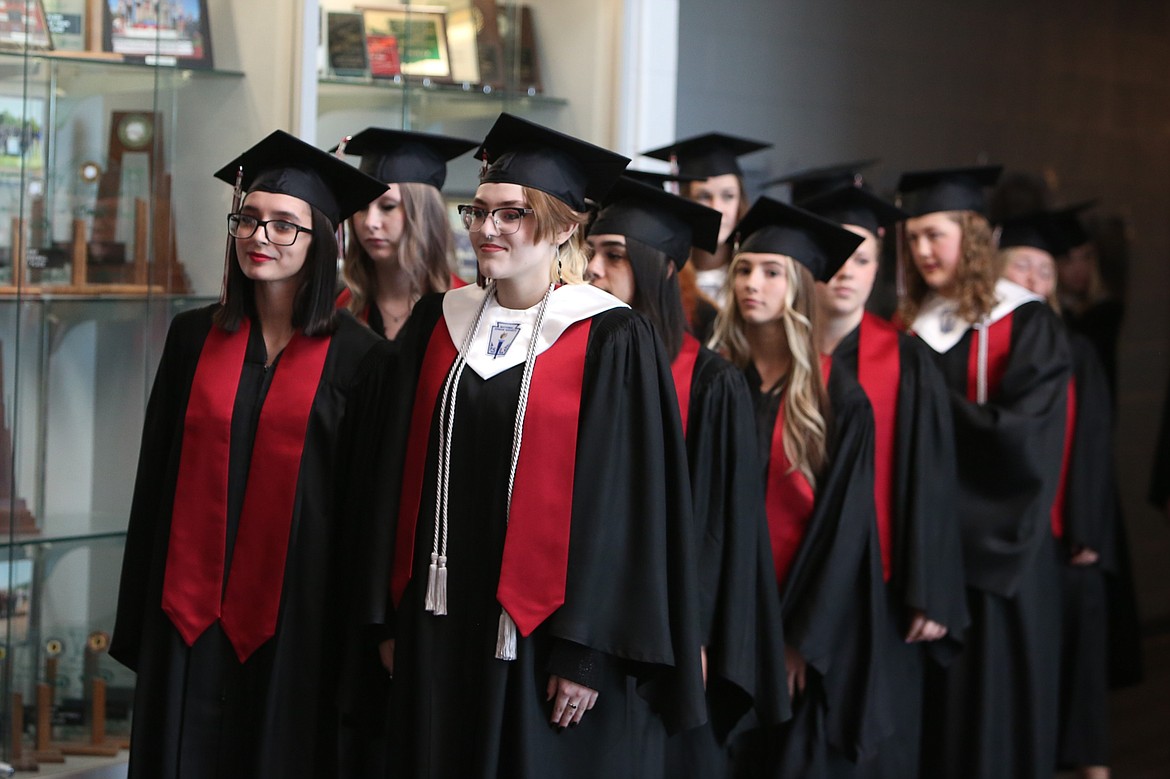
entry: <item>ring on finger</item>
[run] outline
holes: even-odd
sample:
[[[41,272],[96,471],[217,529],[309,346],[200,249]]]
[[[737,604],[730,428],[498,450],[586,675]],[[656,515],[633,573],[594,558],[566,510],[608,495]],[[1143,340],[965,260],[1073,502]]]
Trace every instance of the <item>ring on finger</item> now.
[[[569,709],[574,709],[574,710],[578,708],[578,704],[574,703],[568,703],[567,705]]]

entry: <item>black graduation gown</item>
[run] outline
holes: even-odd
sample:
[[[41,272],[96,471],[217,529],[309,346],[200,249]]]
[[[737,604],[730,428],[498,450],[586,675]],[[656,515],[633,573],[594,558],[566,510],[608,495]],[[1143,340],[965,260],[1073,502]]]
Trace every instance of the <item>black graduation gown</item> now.
[[[752,709],[756,723],[777,724],[790,717],[783,653],[783,632],[775,572],[771,556],[750,390],[741,371],[707,348],[699,348],[691,381],[686,437],[698,556],[700,626],[708,657],[707,688],[709,724],[674,736],[667,744],[666,776],[712,778],[728,774],[729,757],[723,745],[734,726]]]
[[[214,306],[178,315],[172,323],[148,405],[126,543],[111,656],[137,672],[129,776],[150,779],[185,777],[339,777],[338,739],[340,714],[335,695],[345,627],[342,615],[347,518],[341,482],[350,458],[363,456],[353,445],[357,422],[380,425],[378,397],[391,367],[376,336],[346,313],[340,313],[311,410],[300,469],[293,515],[276,634],[241,664],[217,621],[188,648],[162,608],[162,590],[187,400],[203,344],[211,326]],[[280,361],[267,370],[262,332],[257,325],[251,331],[232,415],[229,474],[227,555],[230,562],[259,413]]]
[[[758,728],[744,735],[734,748],[736,776],[815,777],[836,775],[835,762],[869,759],[892,732],[880,637],[884,628],[886,607],[874,503],[873,473],[874,439],[872,410],[864,392],[849,370],[834,367],[826,384],[832,411],[827,465],[817,481],[814,508],[781,592],[785,641],[802,655],[808,664],[806,689],[792,701],[793,719],[777,728]],[[781,394],[760,392],[760,376],[751,365],[745,370],[756,408],[757,429],[765,480]]]
[[[1112,458],[1112,418],[1107,377],[1092,343],[1074,332],[1069,338],[1074,364],[1076,412],[1063,505],[1063,550],[1066,559],[1082,547],[1099,552],[1098,563],[1079,567],[1066,563],[1062,567],[1063,595],[1063,631],[1058,766],[1108,765],[1108,704],[1110,644],[1115,632],[1110,630],[1111,617],[1110,580],[1129,575],[1119,564],[1127,555],[1118,545],[1125,542],[1116,525],[1120,523]],[[1125,591],[1124,585],[1113,589]]]
[[[634,777],[641,759],[638,723],[644,720],[642,695],[673,731],[702,724],[704,713],[685,451],[669,367],[661,343],[644,317],[621,307],[593,316],[586,354],[575,464],[571,529],[565,603],[527,637],[517,636],[517,660],[504,662],[494,657],[500,606],[496,598],[506,527],[507,482],[522,364],[486,380],[465,369],[458,389],[456,422],[450,457],[447,616],[423,611],[432,540],[438,413],[432,420],[414,551],[413,574],[391,619],[396,639],[390,770],[396,776],[525,777],[533,776]],[[597,703],[578,726],[561,732],[550,726],[546,687],[551,672],[599,691]],[[416,375],[442,310],[442,295],[420,300],[400,339],[404,369]],[[413,396],[412,382],[398,403]]]
[[[918,776],[921,739],[923,664],[928,656],[945,665],[961,648],[961,642],[968,620],[958,521],[953,500],[956,484],[955,442],[948,391],[925,343],[904,334],[897,334],[899,381],[895,417],[890,575],[886,589],[887,609],[883,635],[894,735],[880,746],[876,758],[857,764],[853,776],[909,779]],[[928,618],[948,627],[947,637],[935,642],[907,644],[905,640],[911,610],[922,610]],[[832,355],[834,363],[858,375],[861,326],[842,339]]]
[[[956,500],[960,518],[971,621],[963,652],[945,670],[928,666],[923,736],[923,775],[933,777],[977,777],[989,779],[1030,779],[1051,774],[1055,756],[1060,634],[1058,549],[1051,532],[1051,509],[1056,493],[1063,452],[1067,391],[1072,362],[1063,329],[1053,312],[1044,304],[1033,300],[1017,307],[1011,316],[1010,353],[1000,387],[991,389],[986,406],[967,400],[969,358],[977,342],[974,328],[967,331],[954,347],[935,356],[950,390],[955,427],[959,482]]]

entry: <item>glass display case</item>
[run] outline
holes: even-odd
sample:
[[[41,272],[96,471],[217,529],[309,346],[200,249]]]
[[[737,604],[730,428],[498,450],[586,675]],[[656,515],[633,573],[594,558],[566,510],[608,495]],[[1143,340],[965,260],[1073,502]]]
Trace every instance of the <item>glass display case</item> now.
[[[134,677],[105,653],[113,624],[123,543],[146,401],[170,318],[182,309],[205,304],[216,291],[202,278],[194,285],[184,258],[202,259],[198,242],[178,240],[186,203],[199,198],[216,205],[221,193],[203,181],[197,196],[184,196],[176,168],[183,167],[182,130],[211,96],[232,91],[244,80],[241,72],[142,59],[135,62],[97,48],[70,51],[50,48],[39,23],[42,2],[29,2],[32,12],[0,23],[0,744],[0,757],[26,768],[58,761],[65,754],[116,754],[128,728]],[[15,18],[26,26],[23,47],[13,44]],[[73,4],[88,12],[104,4],[81,0]]]
[[[381,3],[364,0],[319,0],[321,38],[318,57],[317,134],[318,144],[326,147],[370,125],[444,134],[473,139],[482,138],[501,111],[514,113],[563,130],[569,100],[557,93],[558,79],[543,68],[547,34],[557,31],[560,13],[551,2],[516,3],[493,0],[432,0],[428,2]],[[454,197],[467,195],[474,190],[478,165],[467,160],[451,165],[445,192]],[[366,45],[363,59],[358,38],[363,36]]]

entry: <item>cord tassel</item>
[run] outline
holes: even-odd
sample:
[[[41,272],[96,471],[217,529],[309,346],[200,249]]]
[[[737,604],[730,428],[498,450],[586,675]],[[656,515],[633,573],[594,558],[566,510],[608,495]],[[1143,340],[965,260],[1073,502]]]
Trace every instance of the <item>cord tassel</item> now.
[[[439,557],[437,553],[432,553],[431,558],[431,562],[428,569],[428,576],[424,607],[427,612],[434,612],[436,608],[436,594],[438,578],[437,571],[437,562]]]
[[[512,661],[516,660],[517,642],[517,631],[515,623],[506,610],[501,609],[498,628],[496,651],[495,658],[507,661]]]
[[[440,555],[438,559],[438,567],[436,580],[435,605],[433,612],[436,616],[447,615],[447,586],[448,570],[446,564],[447,560],[446,556]]]

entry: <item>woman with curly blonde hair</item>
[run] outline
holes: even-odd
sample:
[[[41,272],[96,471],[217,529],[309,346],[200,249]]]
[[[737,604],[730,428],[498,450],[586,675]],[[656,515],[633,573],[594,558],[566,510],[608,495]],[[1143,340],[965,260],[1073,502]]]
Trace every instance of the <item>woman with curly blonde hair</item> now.
[[[999,177],[998,166],[904,174],[899,185],[907,213],[900,240],[906,289],[901,308],[903,322],[930,347],[950,389],[956,439],[958,488],[955,498],[959,516],[970,616],[965,651],[945,669],[928,667],[923,740],[923,776],[1020,779],[1051,774],[1055,762],[1060,633],[1058,547],[1048,527],[1061,471],[1071,357],[1062,326],[1043,299],[1001,276],[1001,265],[985,216],[983,190]]]
[[[876,748],[885,703],[874,693],[878,662],[871,652],[881,618],[882,578],[873,495],[873,416],[863,390],[847,370],[834,371],[819,356],[815,281],[829,279],[862,241],[858,236],[820,217],[768,198],[760,198],[736,228],[737,245],[726,287],[729,304],[717,319],[714,346],[745,372],[755,405],[760,454],[766,466],[765,499],[774,570],[781,595],[789,692],[793,697],[793,720],[776,731],[760,727],[746,735],[735,751],[744,771],[752,775],[820,776],[829,761],[852,762],[868,757]]]
[[[349,219],[351,241],[345,251],[343,274],[346,286],[337,301],[381,336],[394,340],[418,299],[431,292],[441,292],[464,283],[453,274],[454,241],[445,203],[440,192],[447,175],[447,162],[475,148],[477,142],[443,136],[371,127],[351,137],[341,149],[347,155],[361,156],[360,170],[389,185],[387,191]]]

